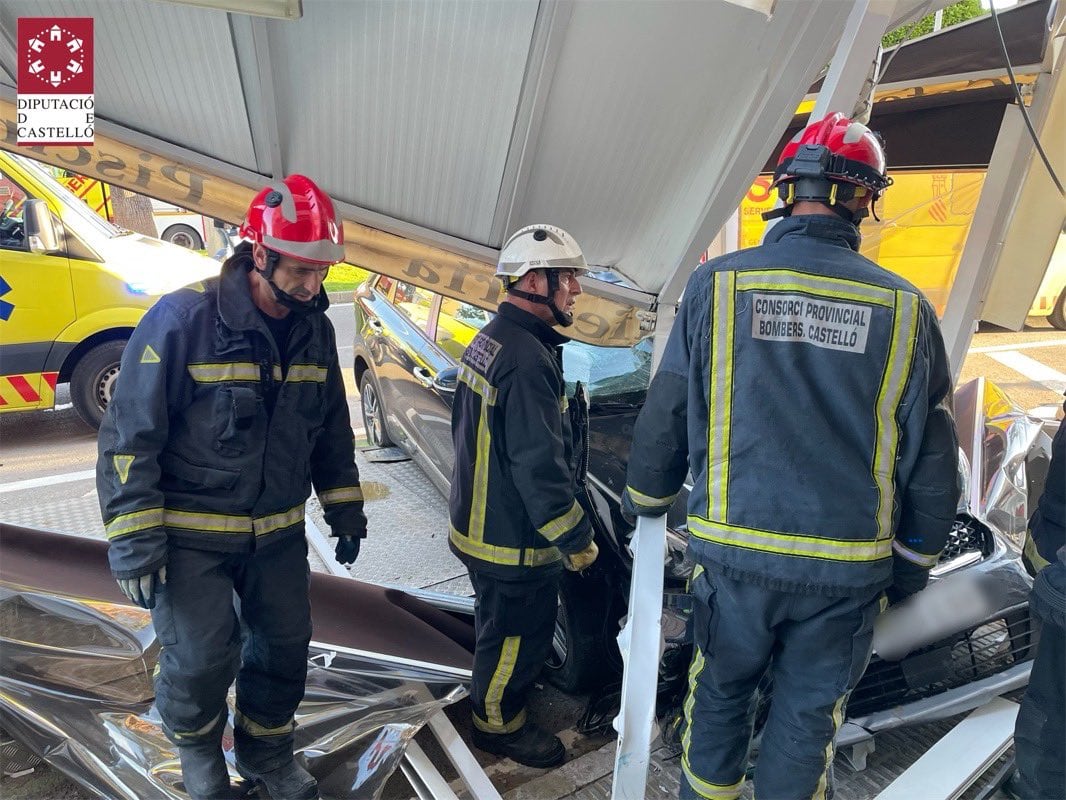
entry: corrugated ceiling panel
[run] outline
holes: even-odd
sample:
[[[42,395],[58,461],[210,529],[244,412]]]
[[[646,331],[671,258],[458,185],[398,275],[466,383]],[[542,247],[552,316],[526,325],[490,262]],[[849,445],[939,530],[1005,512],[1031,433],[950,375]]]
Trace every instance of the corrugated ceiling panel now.
[[[723,164],[736,144],[733,140],[757,104],[785,32],[757,13],[724,3],[663,2],[659,3],[603,2],[576,3],[551,89],[524,203],[517,214],[515,225],[541,221],[565,220],[592,263],[614,265],[645,289],[657,290],[683,253]]]
[[[18,16],[90,16],[94,18],[95,103],[97,116],[244,168],[255,169],[255,159],[226,13],[148,0],[109,3],[102,0],[4,0],[3,20],[13,33]]]
[[[304,0],[304,18],[296,25],[271,25],[271,55],[279,108],[286,112],[279,121],[282,152],[287,171],[303,171],[321,181],[339,199],[476,243],[487,241],[498,194],[538,5],[536,0],[457,2],[368,2],[350,3]],[[328,129],[335,146],[322,148],[323,128]]]

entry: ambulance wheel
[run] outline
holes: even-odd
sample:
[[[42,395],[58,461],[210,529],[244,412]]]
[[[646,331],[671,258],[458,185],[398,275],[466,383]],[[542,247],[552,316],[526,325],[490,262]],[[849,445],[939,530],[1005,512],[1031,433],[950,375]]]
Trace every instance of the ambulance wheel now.
[[[1054,307],[1049,315],[1048,320],[1053,327],[1059,330],[1066,330],[1066,287],[1060,293]]]
[[[162,239],[188,249],[197,251],[203,249],[204,245],[202,237],[195,229],[188,225],[184,224],[176,224],[169,227],[163,232]]]
[[[595,683],[608,683],[611,660],[607,655],[605,630],[608,618],[607,599],[609,593],[602,580],[567,572],[562,575],[556,626],[551,650],[544,666],[544,678],[564,693],[578,694],[591,690]]]
[[[71,399],[75,410],[81,419],[93,428],[99,428],[107,406],[113,394],[116,380],[119,372],[121,357],[127,340],[118,340],[105,342],[89,350],[77,363],[71,375],[70,384]]]

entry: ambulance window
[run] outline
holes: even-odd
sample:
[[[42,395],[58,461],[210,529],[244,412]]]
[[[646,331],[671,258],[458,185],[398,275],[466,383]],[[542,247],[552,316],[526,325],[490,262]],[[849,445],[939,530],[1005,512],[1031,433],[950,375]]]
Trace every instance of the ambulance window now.
[[[29,249],[25,236],[24,221],[24,209],[27,195],[20,185],[5,173],[0,172],[0,248],[25,251]]]
[[[424,332],[428,331],[431,310],[434,298],[433,293],[412,284],[399,281],[396,284],[396,289],[394,302],[397,308],[412,322]]]

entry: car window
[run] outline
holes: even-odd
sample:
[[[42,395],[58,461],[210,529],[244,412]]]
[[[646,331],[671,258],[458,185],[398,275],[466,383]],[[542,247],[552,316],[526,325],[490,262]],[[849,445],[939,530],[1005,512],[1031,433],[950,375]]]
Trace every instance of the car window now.
[[[578,381],[584,384],[593,402],[643,403],[651,376],[652,350],[652,337],[646,337],[631,347],[610,347],[596,346],[576,341],[568,342],[563,349],[564,375],[568,394],[572,394]]]
[[[0,171],[0,248],[25,251],[29,249],[25,235],[24,220],[24,210],[27,194],[19,184],[14,181],[12,177]]]
[[[375,288],[387,297],[394,284],[394,280],[386,276],[379,276],[375,286]]]
[[[492,312],[443,296],[441,303],[435,334],[436,344],[457,362],[478,331],[493,318]]]
[[[423,331],[428,331],[434,296],[432,292],[405,282],[397,281],[394,302],[395,306],[412,322]]]

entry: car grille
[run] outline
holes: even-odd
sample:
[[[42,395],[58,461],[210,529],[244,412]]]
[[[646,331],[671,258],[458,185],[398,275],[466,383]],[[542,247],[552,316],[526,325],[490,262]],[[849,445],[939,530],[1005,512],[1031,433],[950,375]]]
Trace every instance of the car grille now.
[[[979,553],[986,556],[990,554],[992,547],[992,536],[986,526],[968,515],[960,515],[956,518],[944,549],[939,559],[939,564],[945,564],[960,556],[972,553]]]
[[[861,681],[852,694],[848,704],[848,717],[858,717],[897,705],[928,697],[995,674],[1034,655],[1035,633],[1032,627],[1027,604],[1006,611],[1002,616],[918,650],[897,662],[884,661],[874,656]]]

